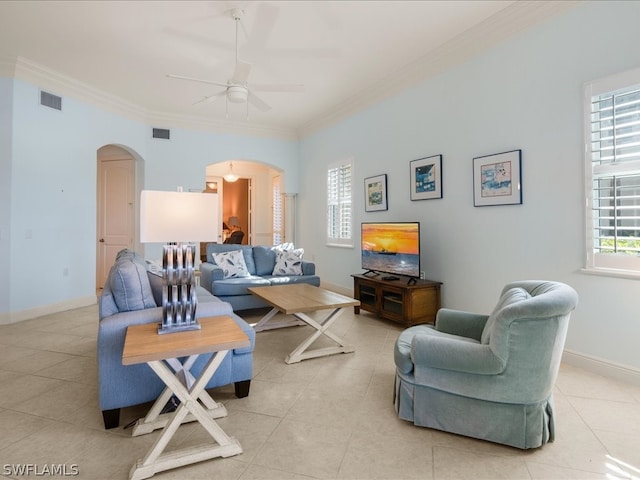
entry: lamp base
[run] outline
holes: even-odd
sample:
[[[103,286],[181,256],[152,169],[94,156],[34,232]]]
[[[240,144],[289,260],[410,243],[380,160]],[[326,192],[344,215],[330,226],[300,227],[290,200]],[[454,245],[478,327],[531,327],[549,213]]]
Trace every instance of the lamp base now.
[[[163,320],[158,330],[158,334],[161,334],[201,329],[195,317],[197,303],[194,260],[196,249],[195,244],[168,244],[163,247]]]
[[[201,325],[197,322],[186,325],[172,326],[165,326],[161,323],[158,328],[157,332],[159,335],[163,334],[180,332],[197,330],[201,330]]]

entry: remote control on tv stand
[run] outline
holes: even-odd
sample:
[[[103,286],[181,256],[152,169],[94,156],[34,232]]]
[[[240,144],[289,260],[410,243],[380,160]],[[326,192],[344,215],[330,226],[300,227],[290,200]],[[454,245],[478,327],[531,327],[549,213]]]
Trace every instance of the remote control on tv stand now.
[[[398,278],[400,277],[392,276],[384,276],[386,277],[382,277],[382,280],[388,281],[392,281],[400,279]]]

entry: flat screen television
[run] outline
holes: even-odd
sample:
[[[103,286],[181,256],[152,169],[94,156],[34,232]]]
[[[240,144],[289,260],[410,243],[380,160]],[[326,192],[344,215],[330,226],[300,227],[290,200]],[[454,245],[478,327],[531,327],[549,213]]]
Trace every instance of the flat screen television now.
[[[420,278],[420,222],[396,222],[374,223],[365,222],[361,226],[361,250],[362,268],[368,272],[385,273],[393,275],[401,275],[416,278]]]

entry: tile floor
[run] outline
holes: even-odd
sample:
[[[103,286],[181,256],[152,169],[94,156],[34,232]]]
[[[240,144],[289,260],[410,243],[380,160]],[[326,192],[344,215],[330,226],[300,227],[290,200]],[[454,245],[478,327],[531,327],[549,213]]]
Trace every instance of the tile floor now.
[[[555,390],[557,417],[557,441],[530,452],[413,426],[397,419],[391,402],[394,371],[392,346],[401,328],[367,313],[356,316],[349,310],[331,328],[356,346],[356,353],[309,360],[287,366],[282,359],[310,332],[310,327],[298,327],[258,333],[254,361],[255,370],[249,398],[236,399],[230,386],[212,391],[215,399],[225,403],[230,415],[218,422],[231,435],[237,437],[244,449],[243,455],[209,461],[155,475],[156,479],[269,479],[288,480],[319,479],[587,479],[640,478],[640,388],[608,379],[568,365],[562,366]],[[41,470],[48,465],[65,465],[69,474],[77,467],[79,479],[127,479],[131,465],[145,454],[158,433],[132,438],[130,429],[104,430],[97,402],[96,346],[97,307],[91,306],[0,327],[0,478],[25,478],[10,471],[17,464],[35,465]],[[199,424],[183,425],[169,447],[184,445],[206,438]],[[122,425],[145,414],[145,406],[122,410]],[[260,318],[260,311],[245,317],[252,324]]]

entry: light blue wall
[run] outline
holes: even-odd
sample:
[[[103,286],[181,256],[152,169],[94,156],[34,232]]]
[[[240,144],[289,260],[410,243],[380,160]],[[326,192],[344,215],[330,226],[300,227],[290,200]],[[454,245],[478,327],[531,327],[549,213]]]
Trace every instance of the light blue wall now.
[[[11,244],[9,232],[10,228],[11,204],[11,160],[13,99],[12,101],[13,80],[0,77],[0,253],[0,272],[5,272],[0,277],[0,314],[9,312],[10,294],[10,256],[6,252],[10,252]]]
[[[104,145],[115,144],[128,148],[143,165],[139,170],[145,174],[139,181],[139,188],[175,190],[178,185],[186,189],[203,187],[206,165],[231,158],[258,160],[286,171],[287,188],[296,193],[298,186],[298,142],[234,135],[227,135],[171,128],[171,141],[152,140],[150,126],[63,96],[63,112],[39,106],[39,88],[23,81],[0,79],[0,103],[13,106],[13,119],[8,128],[1,131],[2,179],[3,184],[0,211],[0,227],[7,222],[5,245],[9,245],[9,255],[3,255],[1,262],[8,262],[3,282],[10,280],[8,288],[2,289],[2,313],[14,313],[95,296],[96,230],[96,194],[97,150]],[[3,107],[0,122],[7,122]],[[10,145],[14,149],[9,157]]]
[[[503,284],[513,280],[539,278],[565,281],[577,289],[582,299],[572,321],[566,348],[640,369],[640,354],[636,344],[640,334],[640,316],[637,304],[640,281],[591,276],[582,273],[584,244],[584,168],[582,120],[582,87],[584,82],[640,66],[640,2],[599,2],[585,4],[520,35],[463,64],[301,141],[302,177],[300,242],[315,260],[322,280],[349,290],[352,286],[350,274],[361,272],[358,246],[352,250],[325,246],[325,240],[324,204],[317,199],[324,197],[326,168],[329,163],[352,155],[355,160],[355,224],[357,244],[361,221],[421,221],[422,230],[422,267],[428,278],[443,281],[443,306],[490,313]],[[472,158],[514,149],[523,150],[523,206],[473,207]],[[411,202],[409,191],[409,161],[436,154],[443,154],[444,199]],[[364,213],[363,178],[387,173],[389,211]]]
[[[96,182],[97,150],[100,146],[110,143],[124,144],[144,154],[147,129],[140,124],[65,97],[62,112],[39,105],[39,87],[20,81],[14,81],[13,152],[11,178],[11,282],[10,313],[41,306],[61,303],[95,294],[96,224]],[[62,274],[68,268],[68,276]]]

